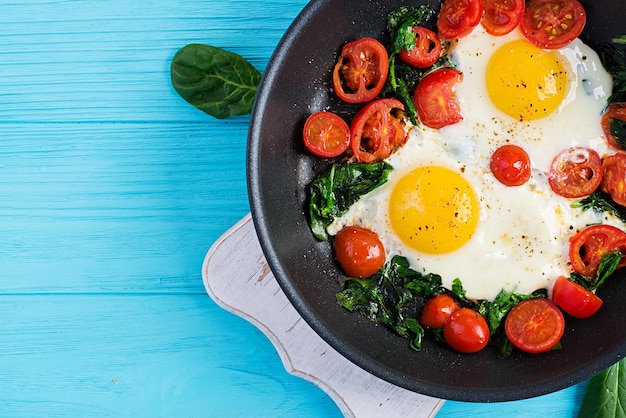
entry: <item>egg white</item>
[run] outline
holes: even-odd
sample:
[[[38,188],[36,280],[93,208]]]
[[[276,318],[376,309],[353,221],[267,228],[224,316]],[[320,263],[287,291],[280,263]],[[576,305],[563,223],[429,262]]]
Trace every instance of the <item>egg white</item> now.
[[[362,198],[344,215],[328,227],[331,236],[347,225],[359,225],[378,232],[389,259],[396,254],[405,256],[415,270],[440,274],[446,287],[450,287],[454,278],[460,278],[469,298],[491,300],[503,289],[529,293],[541,288],[549,288],[558,275],[569,275],[568,238],[588,224],[601,222],[624,226],[611,216],[572,208],[573,200],[560,197],[553,193],[547,181],[547,170],[556,153],[571,146],[585,146],[595,149],[602,155],[608,150],[598,121],[612,87],[610,76],[603,69],[596,54],[579,40],[556,52],[562,56],[567,70],[569,83],[567,98],[556,112],[542,119],[520,122],[503,113],[493,105],[486,90],[485,71],[490,54],[503,44],[522,37],[517,31],[502,37],[488,36],[480,26],[453,46],[453,58],[464,77],[455,92],[464,118],[462,122],[437,130],[409,124],[407,144],[386,160],[394,167],[387,183]],[[424,254],[403,244],[391,225],[389,214],[390,195],[397,181],[417,167],[427,165],[443,166],[461,174],[471,185],[479,199],[480,214],[478,225],[471,239],[458,250],[445,254]],[[509,187],[497,182],[489,168],[489,159],[494,150],[507,143],[520,144],[531,156],[532,178],[522,186]]]

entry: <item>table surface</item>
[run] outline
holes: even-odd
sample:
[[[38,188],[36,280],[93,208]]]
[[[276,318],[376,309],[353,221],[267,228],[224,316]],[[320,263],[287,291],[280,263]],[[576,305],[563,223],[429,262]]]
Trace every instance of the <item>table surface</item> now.
[[[175,51],[189,43],[213,44],[243,55],[262,72],[284,31],[307,2],[303,0],[153,0],[70,1],[31,0],[3,2],[0,26],[0,230],[3,242],[0,252],[0,315],[3,331],[0,335],[0,406],[3,416],[185,416],[340,417],[339,410],[323,391],[285,371],[273,346],[254,326],[217,306],[205,293],[200,270],[205,253],[218,237],[249,211],[245,178],[245,153],[249,116],[218,121],[188,105],[171,87],[168,70]],[[436,417],[575,416],[586,387],[585,382],[565,390],[530,400],[492,404],[446,402]]]

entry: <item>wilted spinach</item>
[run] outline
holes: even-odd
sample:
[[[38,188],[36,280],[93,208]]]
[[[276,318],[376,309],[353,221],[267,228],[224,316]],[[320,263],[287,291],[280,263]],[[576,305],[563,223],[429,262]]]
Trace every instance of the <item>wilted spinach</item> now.
[[[316,238],[323,240],[328,238],[326,227],[343,214],[363,195],[375,189],[385,183],[392,168],[387,162],[367,163],[354,163],[344,162],[333,164],[329,169],[318,176],[309,186],[309,220],[311,229]]]
[[[250,113],[262,74],[250,63],[244,58],[237,54],[214,46],[199,44],[190,44],[179,50],[175,55],[171,64],[171,78],[172,84],[177,93],[188,102],[206,113],[216,118],[221,119]]]
[[[583,199],[573,204],[572,207],[579,208],[584,211],[591,209],[599,213],[607,212],[612,214],[622,221],[626,223],[626,208],[614,202],[610,195],[598,189],[590,195]]]

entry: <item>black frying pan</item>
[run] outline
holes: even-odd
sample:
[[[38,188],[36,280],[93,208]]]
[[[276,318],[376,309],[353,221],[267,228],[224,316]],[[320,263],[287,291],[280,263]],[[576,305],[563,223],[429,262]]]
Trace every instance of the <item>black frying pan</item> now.
[[[331,92],[331,71],[341,46],[346,42],[367,36],[374,37],[388,44],[385,28],[387,13],[406,2],[394,0],[321,0],[310,2],[292,24],[279,44],[266,69],[254,107],[250,125],[248,151],[248,186],[253,219],[266,257],[281,287],[300,314],[321,337],[351,361],[380,378],[410,390],[435,397],[467,401],[504,401],[531,397],[562,389],[588,378],[619,360],[626,352],[626,278],[611,280],[599,293],[605,303],[597,315],[587,320],[567,320],[562,350],[536,355],[529,355],[516,351],[512,359],[498,360],[492,348],[472,355],[458,354],[427,339],[421,352],[410,351],[407,340],[355,313],[350,313],[336,303],[335,293],[341,289],[339,273],[329,243],[316,241],[310,231],[306,219],[306,185],[330,163],[310,156],[302,145],[301,134],[304,121],[311,113],[329,108],[350,120],[359,107],[341,103]],[[626,32],[626,0],[585,0],[588,21],[582,39],[592,47]],[[438,10],[440,1],[425,1]]]

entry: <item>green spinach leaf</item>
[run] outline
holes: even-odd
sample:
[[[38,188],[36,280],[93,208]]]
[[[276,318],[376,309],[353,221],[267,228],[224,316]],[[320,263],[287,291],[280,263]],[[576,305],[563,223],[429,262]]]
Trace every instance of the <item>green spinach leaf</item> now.
[[[626,223],[626,208],[621,206],[614,202],[610,195],[599,190],[597,190],[587,197],[573,204],[572,207],[579,208],[583,211],[591,209],[599,213],[607,212],[612,214],[622,221]]]
[[[622,418],[626,417],[626,359],[623,359],[614,365],[590,379],[588,387],[580,410],[578,416],[580,418]]]
[[[216,118],[221,119],[250,113],[262,74],[250,63],[244,58],[237,54],[214,46],[199,44],[190,44],[179,50],[175,55],[171,64],[171,77],[172,85],[179,95],[195,107]]]
[[[321,240],[326,240],[328,236],[326,229],[334,220],[344,214],[349,208],[354,203],[363,195],[375,189],[385,183],[392,168],[387,162],[367,163],[334,163],[329,169],[318,176],[309,186],[309,220],[311,229],[315,237]]]
[[[626,149],[626,121],[621,120],[617,118],[612,118],[610,125],[610,133],[615,137],[617,144]]]

